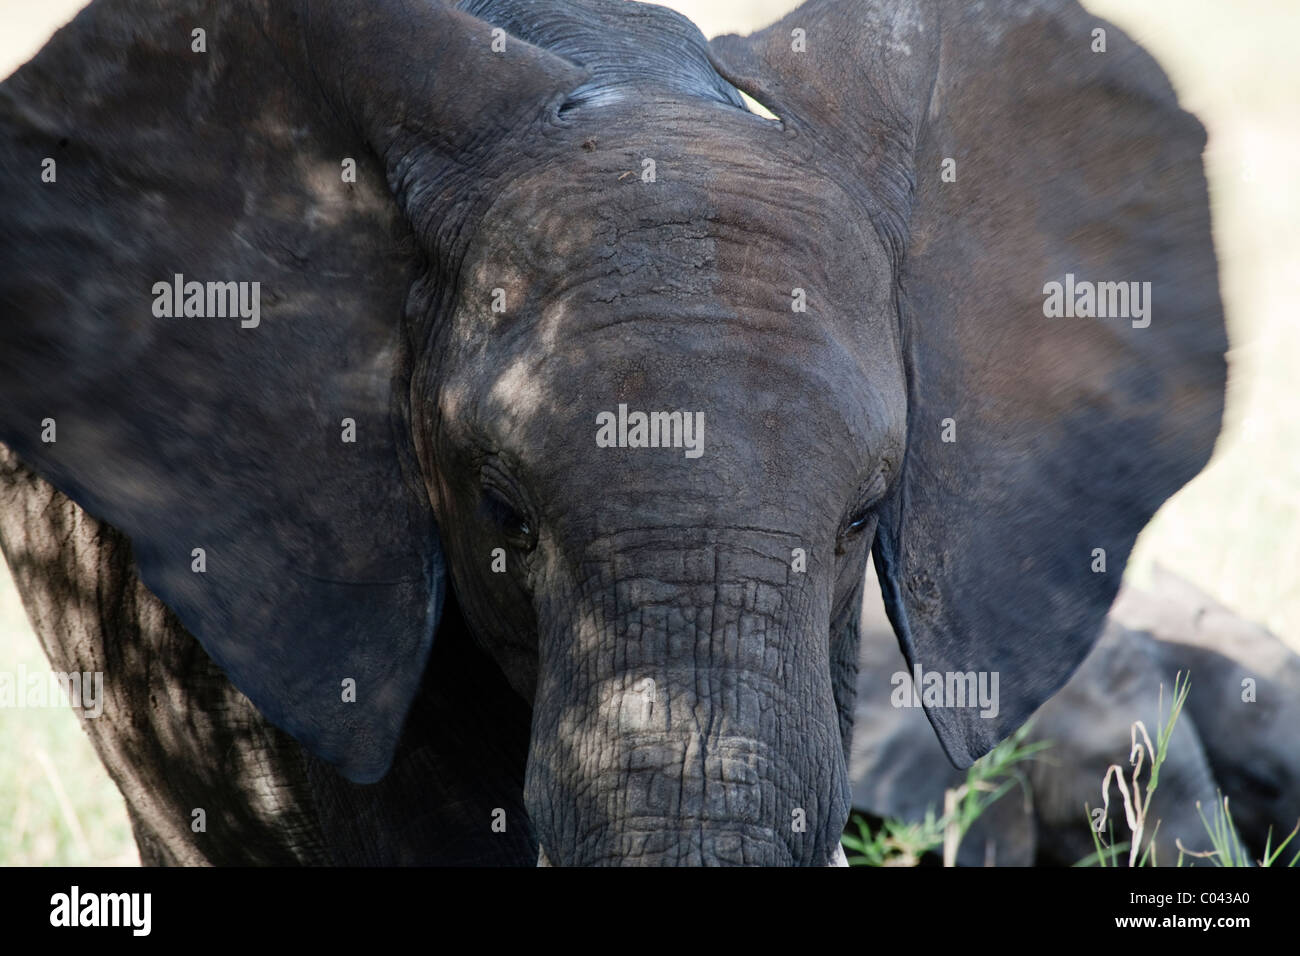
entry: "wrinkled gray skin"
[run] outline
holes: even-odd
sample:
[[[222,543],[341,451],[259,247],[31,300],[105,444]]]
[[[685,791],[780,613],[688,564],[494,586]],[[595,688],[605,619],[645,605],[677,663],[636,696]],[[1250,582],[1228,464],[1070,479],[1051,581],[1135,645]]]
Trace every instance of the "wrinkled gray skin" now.
[[[1300,656],[1264,629],[1239,619],[1181,578],[1158,568],[1151,589],[1122,588],[1100,642],[1063,690],[1035,713],[1026,745],[1050,740],[1050,750],[1022,766],[1026,783],[999,800],[972,826],[958,852],[958,865],[1072,865],[1095,851],[1083,806],[1102,807],[1101,784],[1109,766],[1118,765],[1131,785],[1131,724],[1141,719],[1154,743],[1168,713],[1175,675],[1190,676],[1192,690],[1172,736],[1145,826],[1144,848],[1154,832],[1156,863],[1172,866],[1182,847],[1198,853],[1212,849],[1196,804],[1210,821],[1220,793],[1227,796],[1241,842],[1253,860],[1262,858],[1271,825],[1273,846],[1300,821],[1300,752],[1293,730],[1300,718]],[[855,808],[877,816],[920,821],[928,808],[942,814],[945,790],[961,786],[966,775],[951,766],[919,711],[890,706],[893,674],[907,670],[878,601],[864,602],[856,727],[851,760]],[[1112,780],[1108,822],[1119,840],[1131,840],[1118,786]],[[1254,702],[1242,700],[1244,677],[1256,681]],[[1150,777],[1149,751],[1139,778],[1144,789]]]
[[[590,864],[827,864],[847,816],[859,606],[870,553],[903,652],[930,670],[998,670],[1005,700],[997,720],[941,708],[927,715],[948,756],[967,765],[1061,687],[1095,641],[1135,537],[1161,503],[1206,463],[1221,421],[1225,343],[1201,157],[1205,136],[1146,53],[1111,25],[1105,57],[1089,50],[1096,21],[1074,3],[816,0],[754,37],[706,41],[676,13],[612,0],[303,3],[98,0],[0,90],[0,244],[0,438],[6,443],[0,540],[53,664],[105,670],[111,712],[87,729],[127,799],[147,862],[519,863]],[[1153,320],[1045,318],[1042,290],[1065,275],[1153,284]],[[178,273],[193,281],[260,281],[261,322],[155,315],[151,288]],[[595,447],[596,415],[618,408],[704,413],[704,449]],[[778,122],[748,112],[737,89],[768,105]],[[45,156],[58,157],[58,183],[38,182]],[[190,51],[193,25],[207,25],[208,52]],[[189,827],[193,807],[210,808],[207,833]]]

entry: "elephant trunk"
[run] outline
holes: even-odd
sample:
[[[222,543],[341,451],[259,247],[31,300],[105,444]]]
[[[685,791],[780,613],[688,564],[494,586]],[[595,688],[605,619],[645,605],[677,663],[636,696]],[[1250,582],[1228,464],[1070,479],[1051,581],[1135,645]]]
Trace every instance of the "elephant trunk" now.
[[[543,609],[541,663],[525,798],[546,860],[558,865],[828,865],[837,861],[840,834],[849,810],[849,788],[831,687],[828,653],[828,598],[789,565],[790,549],[774,535],[711,535],[687,546],[658,547],[641,531],[634,546],[606,552],[609,556],[583,565],[591,571],[586,581],[551,593],[571,595],[569,607]]]

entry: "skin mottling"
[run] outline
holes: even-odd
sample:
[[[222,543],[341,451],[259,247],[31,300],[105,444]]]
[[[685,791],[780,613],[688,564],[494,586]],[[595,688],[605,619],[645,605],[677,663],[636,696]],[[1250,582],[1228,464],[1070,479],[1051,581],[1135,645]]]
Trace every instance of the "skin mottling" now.
[[[1117,30],[1104,58],[1081,58],[1094,20],[1073,4],[816,1],[753,37],[705,40],[686,19],[653,6],[610,1],[465,0],[460,6],[381,0],[226,5],[98,0],[0,91],[0,437],[16,454],[0,485],[24,519],[0,529],[53,660],[116,656],[120,713],[96,739],[155,862],[532,863],[540,840],[553,864],[827,864],[847,818],[858,605],[871,552],[902,648],[930,670],[998,670],[1009,693],[995,721],[937,708],[928,717],[954,761],[974,760],[1061,686],[1094,641],[1134,538],[1157,507],[1205,463],[1221,414],[1224,342],[1196,120],[1179,111],[1161,71]],[[1157,311],[1150,330],[1046,322],[1035,300],[1046,277],[1150,274]],[[153,322],[142,290],[170,275],[261,283],[262,323],[253,331],[203,315]],[[689,419],[700,442],[643,447],[627,423],[597,442],[596,422],[618,411]],[[206,844],[176,822],[214,793],[232,809]],[[210,48],[200,59],[184,45],[190,23],[207,17]],[[63,141],[59,183],[35,183],[42,158]],[[745,110],[740,86],[782,118],[771,123]],[[1105,547],[1111,571],[1093,575],[1082,556]],[[960,155],[957,184],[936,176],[948,151]],[[46,416],[59,420],[57,444],[32,430]],[[338,179],[343,156],[358,159],[356,184]],[[791,50],[791,28],[807,28],[807,51]]]
[[[518,358],[502,373],[492,386],[488,396],[489,403],[501,416],[516,420],[531,418],[538,407],[550,407],[555,402],[551,384],[538,374],[531,359]]]

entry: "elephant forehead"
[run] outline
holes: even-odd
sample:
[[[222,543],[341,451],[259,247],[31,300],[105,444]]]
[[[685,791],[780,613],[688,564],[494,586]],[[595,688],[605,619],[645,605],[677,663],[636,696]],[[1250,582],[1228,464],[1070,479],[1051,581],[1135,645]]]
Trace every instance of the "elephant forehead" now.
[[[439,391],[443,420],[487,437],[486,446],[506,449],[534,475],[552,475],[568,488],[590,481],[590,500],[608,501],[620,493],[649,504],[666,488],[687,486],[726,492],[742,513],[766,502],[775,506],[790,489],[806,485],[810,466],[835,482],[859,474],[881,455],[899,456],[904,428],[904,385],[896,369],[878,376],[864,374],[857,360],[827,336],[814,337],[788,323],[785,332],[752,329],[743,321],[666,320],[662,314],[641,314],[548,348],[534,345],[483,356],[470,373],[455,376]],[[581,477],[571,475],[573,462],[583,462]]]
[[[543,160],[505,184],[480,223],[462,264],[456,311],[445,339],[453,350],[441,391],[445,417],[486,422],[507,443],[510,432],[522,441],[544,418],[551,432],[593,441],[595,416],[628,403],[630,412],[705,412],[711,450],[729,441],[713,424],[740,443],[771,435],[770,462],[784,461],[798,444],[779,423],[795,419],[825,422],[845,447],[875,447],[881,434],[901,432],[902,385],[888,261],[869,224],[864,232],[839,186],[794,161],[779,131],[748,114],[720,107],[709,115],[670,104],[656,120],[635,125],[578,123],[561,138],[557,161]]]
[[[803,167],[771,125],[739,110],[660,105],[660,112],[636,122],[580,122],[555,141],[553,154],[506,183],[482,220],[465,258],[465,291],[474,297],[499,288],[508,300],[501,312],[539,311],[577,288],[586,307],[575,314],[600,320],[602,308],[634,295],[682,300],[733,295],[741,286],[752,286],[764,303],[790,311],[793,288],[817,288],[823,302],[832,294],[861,303],[862,262],[879,259],[879,241],[849,213],[850,201],[834,181]]]
[[[571,281],[562,292],[534,305],[519,305],[531,313],[522,319],[507,312],[495,315],[489,308],[471,307],[458,314],[454,334],[460,341],[440,393],[446,414],[493,422],[493,429],[527,435],[540,419],[553,424],[575,415],[574,430],[598,411],[614,411],[620,402],[646,412],[690,409],[707,412],[708,420],[758,423],[765,434],[782,432],[779,422],[795,419],[844,422],[852,431],[901,431],[905,387],[890,324],[882,318],[874,345],[845,334],[840,324],[809,313],[792,311],[789,291],[766,281],[720,282],[706,294],[673,296],[651,288],[603,298],[599,279]],[[856,434],[841,434],[839,439],[853,443]],[[750,430],[739,426],[730,429],[735,435]]]

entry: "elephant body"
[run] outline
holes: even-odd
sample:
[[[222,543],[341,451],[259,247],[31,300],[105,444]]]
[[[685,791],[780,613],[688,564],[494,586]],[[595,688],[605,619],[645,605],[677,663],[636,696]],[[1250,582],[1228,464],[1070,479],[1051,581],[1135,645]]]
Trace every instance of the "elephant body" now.
[[[1102,808],[1102,782],[1110,765],[1119,766],[1129,784],[1133,721],[1142,721],[1153,743],[1169,714],[1175,676],[1190,677],[1190,694],[1171,738],[1145,826],[1144,847],[1154,834],[1157,864],[1173,865],[1181,847],[1201,854],[1212,849],[1200,813],[1210,822],[1221,797],[1228,796],[1238,838],[1254,860],[1262,857],[1271,826],[1273,847],[1300,821],[1300,792],[1293,784],[1300,762],[1293,738],[1281,730],[1294,706],[1299,657],[1274,635],[1235,616],[1179,577],[1158,569],[1151,589],[1122,588],[1100,642],[1066,687],[1036,712],[1026,744],[1047,741],[1051,747],[1022,767],[1026,785],[1013,788],[976,821],[959,851],[959,865],[1073,865],[1095,852],[1085,807]],[[852,770],[855,808],[875,815],[919,822],[928,808],[942,814],[945,790],[961,786],[965,779],[937,747],[921,712],[893,707],[883,690],[904,665],[881,609],[869,601],[864,609],[862,652]],[[1107,820],[1116,840],[1131,840],[1118,787],[1112,780]],[[1243,701],[1243,678],[1254,680],[1259,698]],[[1139,780],[1145,792],[1152,758],[1147,752]]]
[[[1300,655],[1265,628],[1240,618],[1189,583],[1168,572],[1158,572],[1151,591],[1122,590],[1113,613],[1131,628],[1152,634],[1164,673],[1181,671],[1190,674],[1194,684],[1186,707],[1219,790],[1228,797],[1234,822],[1254,859],[1261,858],[1266,842],[1275,848],[1300,820],[1300,752],[1293,729],[1300,725]]]
[[[1201,154],[1206,136],[1147,53],[1112,26],[1104,58],[1089,49],[1096,20],[1072,0],[814,0],[754,36],[705,39],[687,19],[660,7],[612,0],[238,0],[96,0],[0,88],[0,234],[0,440],[6,446],[0,540],[54,666],[104,672],[109,709],[90,735],[126,798],[146,862],[831,865],[851,806],[849,770],[865,569],[874,563],[893,632],[911,666],[1000,680],[1001,707],[926,709],[943,753],[968,766],[1063,686],[1097,640],[1135,538],[1158,507],[1209,460],[1222,418],[1226,345]],[[1141,315],[1052,310],[1046,290],[1075,273],[1091,282],[1147,283]],[[778,117],[750,112],[742,90]]]

